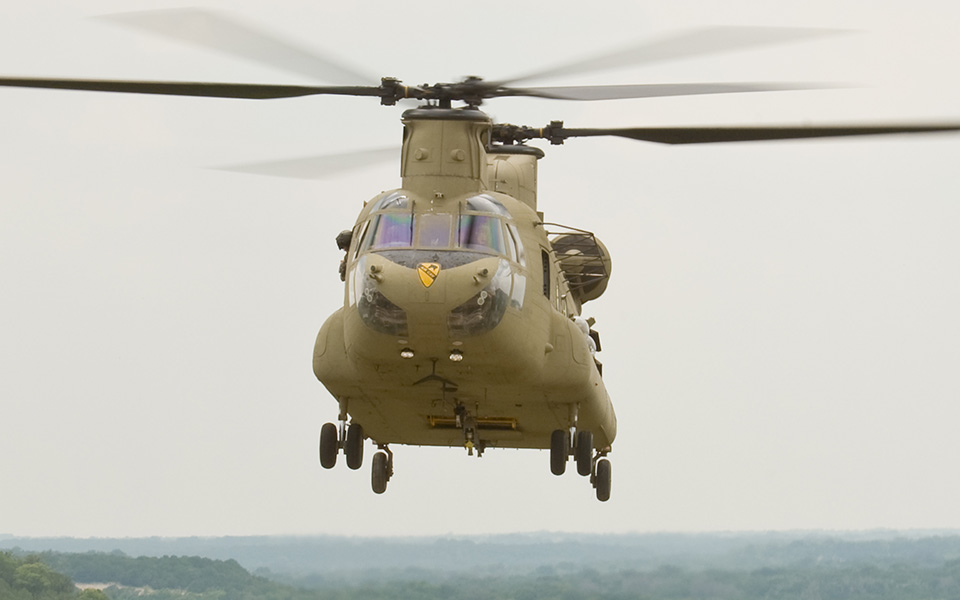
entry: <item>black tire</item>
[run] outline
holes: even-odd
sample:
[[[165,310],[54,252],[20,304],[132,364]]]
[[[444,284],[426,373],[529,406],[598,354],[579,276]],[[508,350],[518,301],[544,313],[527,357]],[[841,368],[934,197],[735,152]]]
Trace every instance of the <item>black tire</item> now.
[[[363,450],[364,434],[362,426],[356,423],[352,423],[347,430],[345,448],[346,462],[348,467],[353,470],[357,470],[362,466],[363,458]]]
[[[611,481],[612,475],[610,462],[606,459],[602,459],[597,462],[596,469],[596,491],[597,499],[603,502],[609,501],[611,490]]]
[[[591,431],[587,430],[577,431],[575,450],[575,457],[578,474],[582,476],[587,476],[591,474],[592,470],[593,448],[593,435]]]
[[[334,467],[337,461],[338,447],[338,429],[336,425],[331,423],[325,423],[321,429],[320,435],[319,454],[321,466],[326,469],[330,469]]]
[[[567,431],[563,430],[553,430],[551,437],[550,457],[551,467],[551,472],[555,475],[559,476],[564,474],[569,453],[569,436]]]
[[[385,492],[389,473],[388,472],[389,466],[387,454],[384,452],[378,452],[374,454],[372,462],[372,473],[371,482],[374,493],[381,494]]]

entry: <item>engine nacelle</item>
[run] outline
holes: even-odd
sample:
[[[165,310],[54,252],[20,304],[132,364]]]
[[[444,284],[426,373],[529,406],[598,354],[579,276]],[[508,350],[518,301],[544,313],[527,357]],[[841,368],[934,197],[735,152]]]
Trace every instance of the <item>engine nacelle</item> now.
[[[590,232],[576,230],[557,234],[551,237],[551,242],[560,267],[569,285],[571,295],[580,304],[600,297],[606,289],[612,269],[612,260],[605,246]]]

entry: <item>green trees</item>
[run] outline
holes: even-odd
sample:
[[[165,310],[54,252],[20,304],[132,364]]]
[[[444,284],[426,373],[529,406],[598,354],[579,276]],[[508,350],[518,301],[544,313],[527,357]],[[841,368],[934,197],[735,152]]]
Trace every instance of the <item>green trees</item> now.
[[[77,590],[70,578],[52,569],[35,556],[20,558],[16,557],[9,553],[3,552],[0,556],[0,597],[4,600],[74,600],[77,596]],[[87,600],[96,600],[94,597]]]
[[[75,591],[73,583],[68,577],[54,571],[42,563],[38,562],[27,562],[17,567],[14,573],[14,587],[25,589],[35,596],[71,593]]]

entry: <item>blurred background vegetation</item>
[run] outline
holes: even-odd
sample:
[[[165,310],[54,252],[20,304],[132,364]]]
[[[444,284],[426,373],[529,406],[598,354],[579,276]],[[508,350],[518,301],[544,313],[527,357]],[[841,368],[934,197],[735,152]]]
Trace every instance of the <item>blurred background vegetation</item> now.
[[[0,600],[64,599],[103,600],[178,600],[425,599],[442,598],[531,600],[565,598],[678,600],[699,599],[923,600],[960,598],[960,535],[954,532],[924,532],[806,533],[590,535],[538,533],[466,538],[444,537],[418,538],[276,537],[101,539],[0,537],[0,587]],[[94,589],[77,589],[76,584],[96,584]]]

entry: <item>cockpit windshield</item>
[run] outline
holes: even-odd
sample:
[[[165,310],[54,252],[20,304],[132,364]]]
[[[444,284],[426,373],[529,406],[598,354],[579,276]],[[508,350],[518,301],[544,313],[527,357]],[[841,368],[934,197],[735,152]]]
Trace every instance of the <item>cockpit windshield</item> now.
[[[418,214],[416,218],[418,235],[417,240],[417,247],[424,248],[449,248],[450,244],[453,219],[453,215],[440,213]]]
[[[459,214],[441,213],[414,213],[412,201],[403,194],[395,192],[378,199],[371,210],[371,220],[358,228],[360,243],[357,247],[357,255],[367,250],[378,250],[408,248],[466,250],[477,252],[503,255],[509,251],[509,256],[516,261],[515,242],[506,238],[511,234],[506,231],[504,217],[509,218],[509,213],[501,203],[490,195],[482,194],[467,198],[457,209]]]
[[[412,215],[408,213],[385,213],[376,216],[373,231],[372,248],[390,248],[409,247],[412,242]]]
[[[465,214],[460,216],[457,240],[459,247],[472,250],[483,251],[491,251],[502,255],[504,250],[502,230],[500,221],[497,217],[479,215]]]

